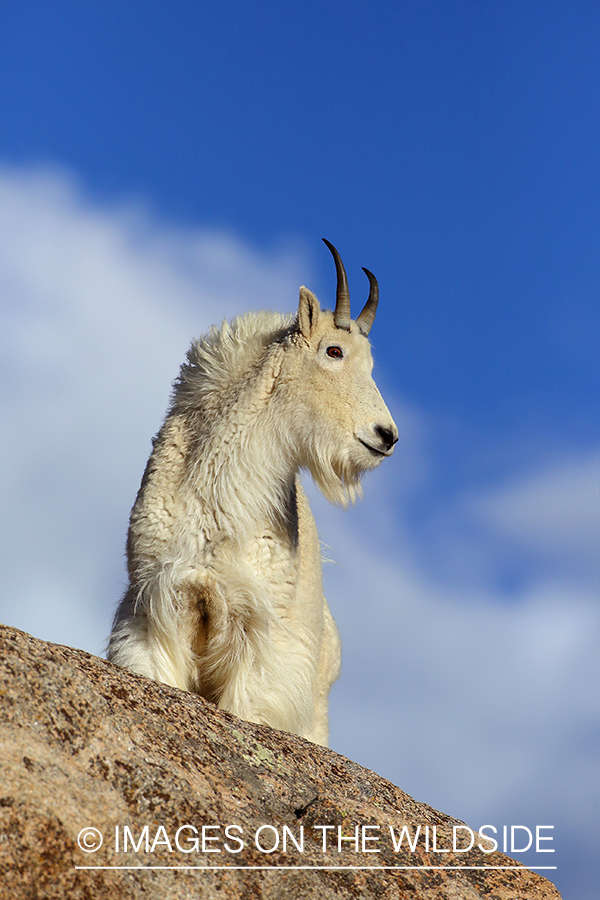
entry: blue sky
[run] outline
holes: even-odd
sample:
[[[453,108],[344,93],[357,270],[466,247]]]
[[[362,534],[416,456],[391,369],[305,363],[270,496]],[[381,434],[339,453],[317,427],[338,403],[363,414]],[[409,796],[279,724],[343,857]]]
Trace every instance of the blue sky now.
[[[594,251],[597,232],[596,137],[592,98],[598,94],[596,4],[441,2],[378,4],[370,12],[367,3],[302,3],[293,12],[283,3],[58,4],[6,5],[2,30],[2,80],[0,153],[15,163],[57,162],[74,170],[99,197],[141,197],[174,222],[230,229],[265,250],[300,238],[310,242],[318,288],[330,286],[330,263],[314,238],[324,234],[341,246],[359,292],[365,291],[360,265],[368,265],[380,278],[384,300],[377,344],[384,358],[396,357],[403,391],[437,414],[466,417],[486,438],[497,431],[537,429],[567,441],[589,440],[593,434],[592,402],[598,385],[593,326]]]
[[[364,264],[380,279],[381,304],[372,333],[378,381],[401,429],[397,454],[365,483],[365,503],[345,514],[314,498],[318,525],[334,564],[326,569],[327,593],[344,636],[344,674],[332,695],[332,745],[435,806],[478,825],[544,817],[556,824],[559,870],[553,877],[569,897],[590,898],[593,807],[588,784],[597,758],[597,682],[594,642],[598,532],[598,180],[597,175],[598,7],[595,3],[509,2],[299,3],[117,3],[9,2],[0,10],[0,296],[4,324],[0,367],[6,439],[1,450],[7,527],[0,619],[43,637],[100,651],[124,577],[122,557],[126,518],[188,340],[215,321],[250,307],[294,308],[300,282],[330,303],[335,277],[322,235],[335,242],[346,262],[355,309],[367,294]],[[455,763],[440,764],[435,749],[450,745]]]

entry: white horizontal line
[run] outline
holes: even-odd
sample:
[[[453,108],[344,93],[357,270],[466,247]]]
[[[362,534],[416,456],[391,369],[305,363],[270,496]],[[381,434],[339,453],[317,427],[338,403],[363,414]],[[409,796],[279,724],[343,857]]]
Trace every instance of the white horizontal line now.
[[[289,865],[285,866],[239,866],[229,865],[219,866],[215,865],[201,866],[165,866],[157,865],[99,866],[75,866],[76,870],[215,870],[311,870],[315,871],[324,870],[359,870],[363,871],[374,870],[493,870],[539,871],[544,870],[556,870],[558,866],[551,866],[525,867],[520,865],[502,866],[488,866],[484,865],[466,866],[409,866],[405,865],[387,866],[372,865],[368,866],[349,866],[335,865],[313,866],[308,865],[302,866]]]

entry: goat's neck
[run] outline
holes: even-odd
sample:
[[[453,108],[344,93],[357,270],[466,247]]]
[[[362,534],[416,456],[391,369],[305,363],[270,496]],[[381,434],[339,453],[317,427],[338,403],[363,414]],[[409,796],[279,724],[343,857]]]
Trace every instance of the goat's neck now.
[[[278,417],[277,402],[272,390],[274,375],[266,365],[239,398],[223,410],[218,424],[207,441],[198,449],[202,464],[197,466],[193,476],[196,489],[205,501],[217,531],[240,541],[256,535],[264,527],[293,534],[296,517],[296,479],[298,467],[293,450],[286,439],[286,428]]]

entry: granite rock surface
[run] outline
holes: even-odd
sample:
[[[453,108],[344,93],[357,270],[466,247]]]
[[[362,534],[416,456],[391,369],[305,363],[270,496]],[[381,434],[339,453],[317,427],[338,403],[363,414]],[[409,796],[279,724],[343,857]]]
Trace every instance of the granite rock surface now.
[[[553,884],[499,852],[483,853],[477,845],[490,846],[476,834],[472,850],[464,850],[472,836],[462,822],[417,801],[389,782],[336,753],[289,734],[246,723],[191,694],[148,681],[82,651],[48,643],[0,625],[0,900],[79,900],[249,898],[260,900],[364,898],[368,900],[532,900],[561,898]]]

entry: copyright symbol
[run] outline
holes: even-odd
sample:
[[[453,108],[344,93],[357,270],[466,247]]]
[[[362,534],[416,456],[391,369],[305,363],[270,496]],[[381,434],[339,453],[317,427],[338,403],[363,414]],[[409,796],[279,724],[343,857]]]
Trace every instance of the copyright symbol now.
[[[81,830],[77,838],[77,842],[80,849],[85,852],[96,852],[102,845],[103,841],[103,837],[99,830],[93,827],[88,827]]]

